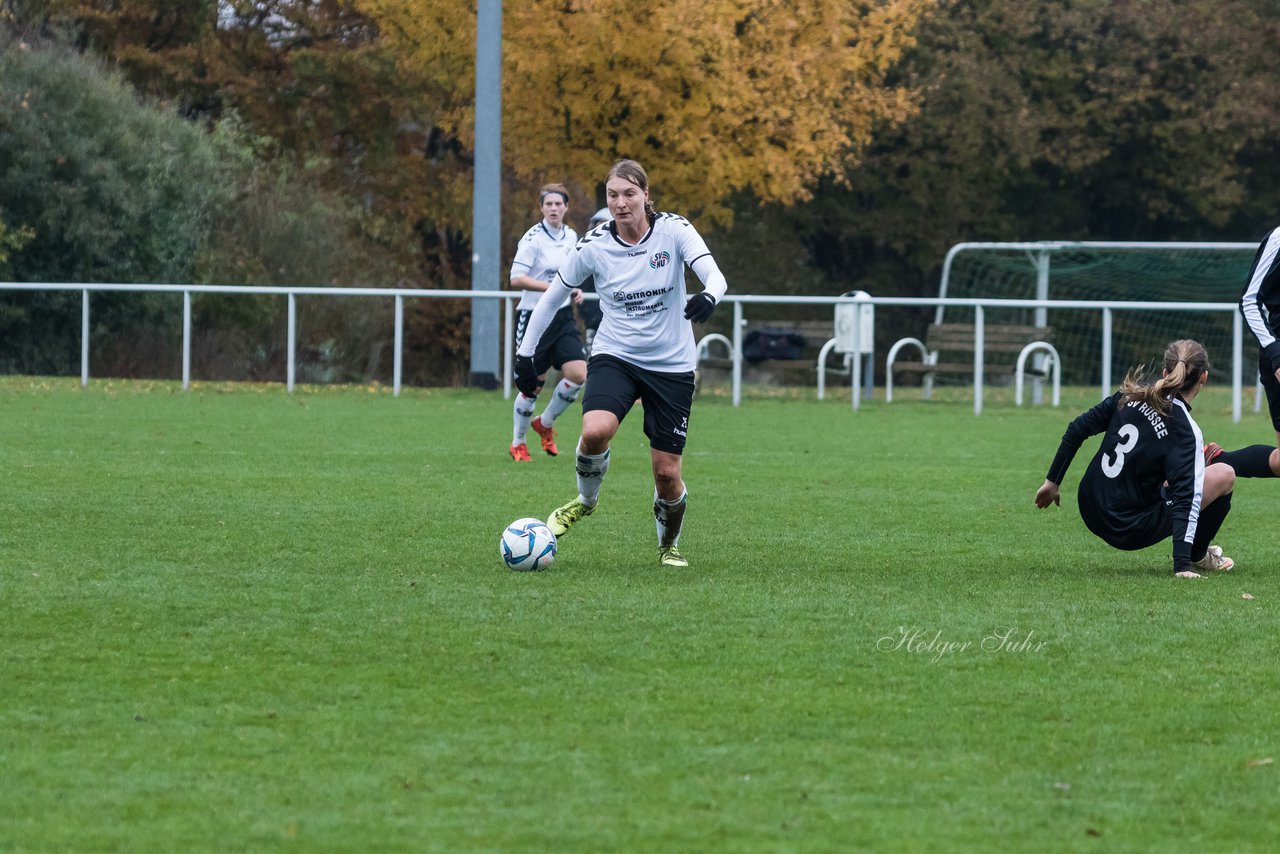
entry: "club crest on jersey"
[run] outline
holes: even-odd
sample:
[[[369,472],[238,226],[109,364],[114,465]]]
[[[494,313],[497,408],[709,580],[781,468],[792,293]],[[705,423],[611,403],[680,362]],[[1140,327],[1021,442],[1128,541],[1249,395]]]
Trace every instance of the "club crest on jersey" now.
[[[670,254],[665,251],[660,251],[652,256],[649,260],[649,266],[654,269],[659,269],[665,267],[670,261]]]

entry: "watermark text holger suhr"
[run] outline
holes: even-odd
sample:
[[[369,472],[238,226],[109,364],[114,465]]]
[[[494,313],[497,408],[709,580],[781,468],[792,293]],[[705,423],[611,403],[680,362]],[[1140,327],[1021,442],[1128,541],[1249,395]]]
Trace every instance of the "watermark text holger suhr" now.
[[[1042,652],[1048,645],[1048,641],[1037,639],[1035,630],[1022,630],[1016,627],[999,626],[980,639],[955,640],[944,638],[942,630],[932,631],[916,626],[898,626],[893,633],[879,638],[876,643],[876,650],[883,652],[899,652],[929,657],[935,663],[947,656],[975,652],[991,654],[1024,654]]]

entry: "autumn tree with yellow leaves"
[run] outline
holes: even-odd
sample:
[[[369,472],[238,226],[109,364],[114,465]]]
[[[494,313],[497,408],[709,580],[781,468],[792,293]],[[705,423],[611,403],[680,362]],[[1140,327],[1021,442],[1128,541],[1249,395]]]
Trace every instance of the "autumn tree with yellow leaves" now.
[[[934,0],[884,0],[856,5],[843,0],[663,0],[640,7],[615,0],[505,3],[503,38],[503,160],[509,176],[526,188],[551,179],[576,183],[590,194],[613,160],[623,156],[638,159],[653,172],[659,204],[723,222],[729,218],[728,197],[745,190],[761,201],[793,202],[808,198],[815,181],[826,175],[843,181],[872,138],[873,128],[902,121],[917,109],[911,91],[886,84],[887,72],[911,44],[914,25]],[[435,81],[447,97],[431,120],[466,150],[473,150],[475,11],[474,0],[360,0],[360,6],[395,44],[406,73]]]

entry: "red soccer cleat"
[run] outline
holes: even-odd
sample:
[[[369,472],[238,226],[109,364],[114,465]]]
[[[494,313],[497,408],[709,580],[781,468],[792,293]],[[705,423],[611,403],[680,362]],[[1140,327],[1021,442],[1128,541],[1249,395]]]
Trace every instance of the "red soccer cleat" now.
[[[540,436],[542,449],[550,456],[558,456],[558,449],[555,443],[555,432],[553,428],[545,427],[542,424],[540,415],[532,420],[530,425],[533,430]]]
[[[509,452],[514,462],[530,462],[531,458],[528,447],[526,443],[511,446]]]

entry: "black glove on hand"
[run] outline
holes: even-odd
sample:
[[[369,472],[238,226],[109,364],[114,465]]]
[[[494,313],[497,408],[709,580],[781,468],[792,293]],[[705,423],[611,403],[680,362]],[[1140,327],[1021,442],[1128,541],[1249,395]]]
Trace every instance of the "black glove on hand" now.
[[[696,323],[704,323],[712,314],[716,306],[716,300],[704,291],[690,297],[685,306],[684,317],[689,320]]]
[[[531,398],[536,396],[539,388],[539,384],[535,366],[532,357],[522,356],[517,354],[514,359],[514,379],[517,389],[524,395]]]

